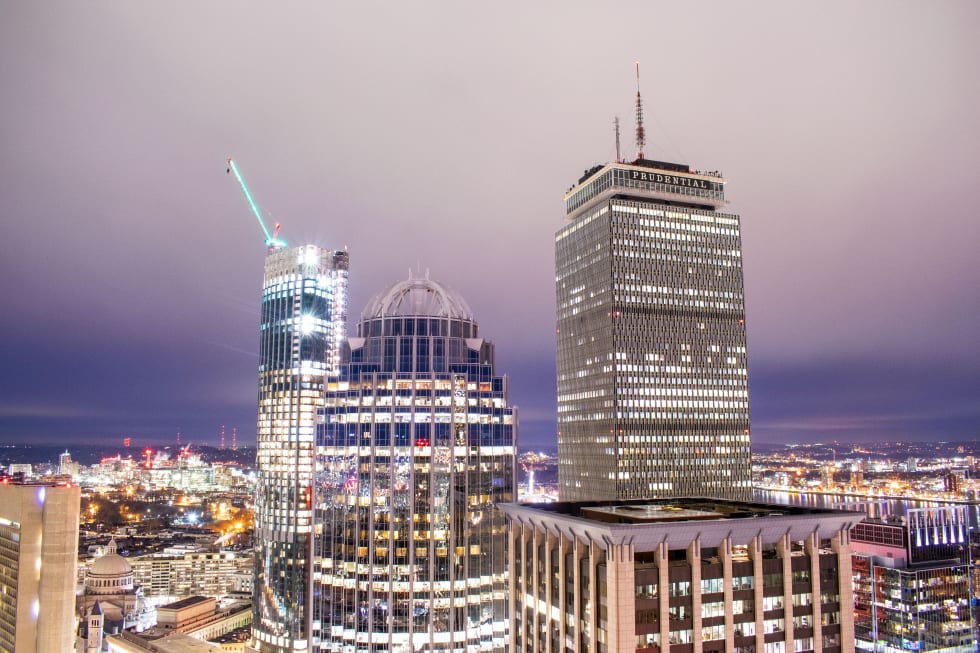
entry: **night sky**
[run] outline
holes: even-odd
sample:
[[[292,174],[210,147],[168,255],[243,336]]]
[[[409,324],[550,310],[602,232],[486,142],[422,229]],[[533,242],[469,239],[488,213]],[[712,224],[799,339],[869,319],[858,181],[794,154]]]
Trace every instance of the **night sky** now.
[[[350,248],[350,330],[370,296],[419,268],[462,293],[497,350],[498,371],[509,375],[524,445],[555,443],[554,233],[563,223],[562,194],[589,166],[615,158],[613,117],[622,119],[625,154],[633,157],[634,60],[640,60],[649,157],[725,173],[730,211],[742,216],[753,436],[757,442],[976,438],[980,421],[980,218],[980,2],[652,3],[262,3],[230,1],[201,3],[7,2],[0,5],[0,298],[0,443],[172,442],[179,427],[185,442],[216,442],[220,425],[238,426],[240,443],[255,442],[258,316],[264,249],[261,231],[224,162],[233,155],[264,211],[289,242]]]

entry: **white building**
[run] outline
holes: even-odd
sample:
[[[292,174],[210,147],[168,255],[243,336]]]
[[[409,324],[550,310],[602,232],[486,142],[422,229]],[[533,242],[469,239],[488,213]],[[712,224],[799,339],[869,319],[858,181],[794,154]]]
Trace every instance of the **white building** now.
[[[86,573],[83,592],[76,601],[80,621],[75,650],[79,653],[94,653],[104,650],[103,636],[131,629],[139,632],[155,624],[155,611],[143,595],[142,588],[135,584],[133,570],[129,562],[117,553],[116,543],[112,539],[105,554],[94,561]]]

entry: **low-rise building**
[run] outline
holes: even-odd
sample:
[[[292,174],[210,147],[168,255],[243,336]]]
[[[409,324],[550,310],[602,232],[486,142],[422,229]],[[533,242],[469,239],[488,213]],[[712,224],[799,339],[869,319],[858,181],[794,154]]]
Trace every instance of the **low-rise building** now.
[[[749,653],[807,651],[818,653],[848,653],[854,650],[852,617],[851,558],[849,529],[862,518],[860,513],[712,499],[679,498],[662,500],[558,503],[530,505],[504,504],[500,506],[509,519],[511,651],[593,653],[682,651]]]
[[[863,521],[852,530],[855,644],[857,650],[879,653],[932,652],[953,653],[973,653],[976,649],[977,640],[971,610],[968,514],[965,506],[948,505],[921,509],[909,509],[905,515],[884,515]]]
[[[250,630],[252,611],[250,601],[238,601],[220,608],[214,597],[192,596],[157,608],[157,625],[139,634],[126,633],[119,637],[108,637],[109,650],[130,653],[144,652],[165,653],[218,651],[231,652],[244,650],[244,643]]]

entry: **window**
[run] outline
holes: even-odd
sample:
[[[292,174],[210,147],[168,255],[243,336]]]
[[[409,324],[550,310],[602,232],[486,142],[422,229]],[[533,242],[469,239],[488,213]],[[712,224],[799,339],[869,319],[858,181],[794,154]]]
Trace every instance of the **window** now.
[[[670,596],[686,596],[690,594],[690,581],[677,581],[670,584]]]

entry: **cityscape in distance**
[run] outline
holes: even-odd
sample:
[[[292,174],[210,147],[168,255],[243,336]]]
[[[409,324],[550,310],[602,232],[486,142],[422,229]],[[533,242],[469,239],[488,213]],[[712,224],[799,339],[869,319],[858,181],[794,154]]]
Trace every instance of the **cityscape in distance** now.
[[[980,308],[975,253],[980,231],[970,199],[980,161],[980,86],[961,82],[975,77],[980,45],[966,27],[980,19],[978,6],[953,0],[932,11],[917,5],[702,7],[649,6],[622,13],[538,7],[369,10],[329,5],[228,11],[230,3],[167,13],[157,6],[16,7],[0,23],[0,82],[10,90],[0,167],[0,212],[9,228],[0,282],[8,316],[0,330],[0,651],[323,653],[503,652],[560,653],[964,653],[980,651]]]

